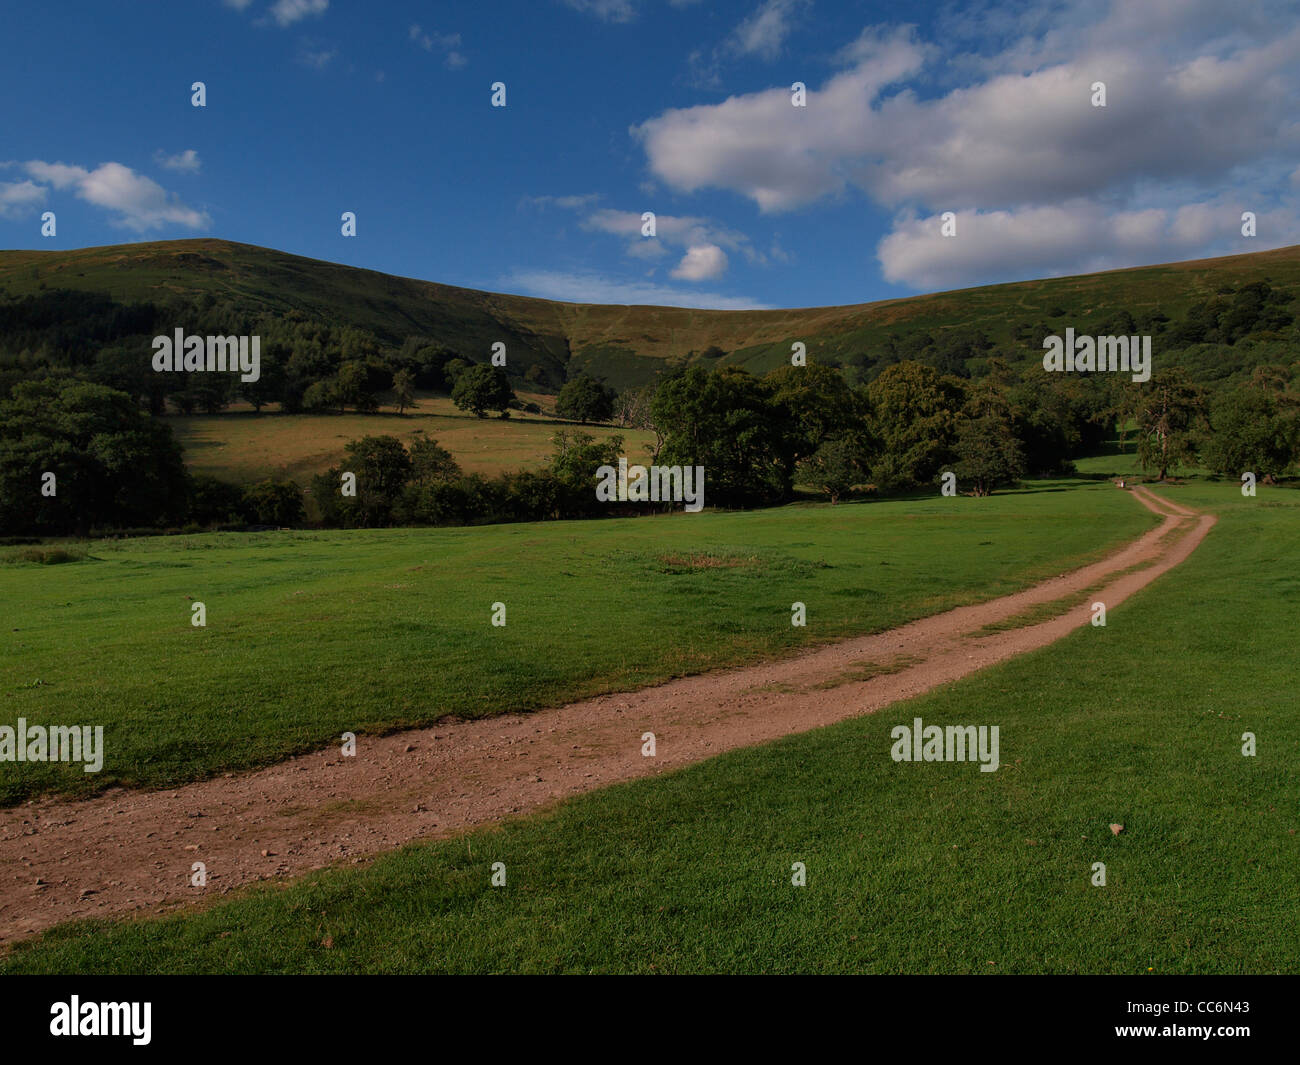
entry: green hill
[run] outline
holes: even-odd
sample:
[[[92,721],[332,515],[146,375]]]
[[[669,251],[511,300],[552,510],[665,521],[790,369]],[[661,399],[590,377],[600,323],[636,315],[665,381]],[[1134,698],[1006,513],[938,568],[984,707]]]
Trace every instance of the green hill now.
[[[470,360],[484,361],[496,340],[508,344],[510,372],[520,376],[535,365],[534,384],[553,389],[579,370],[588,370],[618,387],[645,382],[668,363],[737,363],[761,373],[787,360],[793,341],[805,342],[811,359],[845,366],[865,378],[878,366],[905,357],[938,358],[943,369],[980,373],[981,361],[994,352],[1016,362],[1039,358],[1041,336],[1069,325],[1081,332],[1152,331],[1157,356],[1174,351],[1201,378],[1214,379],[1263,361],[1277,361],[1296,337],[1289,315],[1272,322],[1246,316],[1244,334],[1232,336],[1195,318],[1217,302],[1230,314],[1233,294],[1261,281],[1276,306],[1300,293],[1300,246],[1219,258],[985,287],[849,306],[755,311],[720,311],[664,307],[575,304],[493,293],[410,279],[222,240],[196,239],[57,251],[0,251],[0,356],[7,365],[38,365],[43,351],[59,348],[48,336],[110,342],[128,335],[132,306],[150,305],[173,316],[190,310],[251,319],[266,315],[359,330],[396,350],[410,337],[428,338]],[[1259,356],[1225,361],[1195,350],[1197,343],[1222,346],[1245,338]],[[156,324],[137,314],[138,335],[151,334]],[[84,304],[67,305],[68,293],[89,294]],[[711,346],[726,354],[704,358]]]

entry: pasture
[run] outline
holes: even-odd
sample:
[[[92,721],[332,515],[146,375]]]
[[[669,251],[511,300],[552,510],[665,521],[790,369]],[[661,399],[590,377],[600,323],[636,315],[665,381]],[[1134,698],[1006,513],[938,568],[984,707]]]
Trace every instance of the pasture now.
[[[570,800],[553,811],[434,844],[410,846],[364,867],[327,870],[291,884],[255,889],[202,910],[159,919],[69,925],[12,951],[0,972],[664,972],[1179,973],[1295,972],[1300,958],[1300,787],[1294,772],[1300,750],[1293,643],[1300,616],[1300,581],[1292,565],[1300,535],[1300,493],[1278,488],[1244,500],[1235,486],[1198,484],[1160,490],[1174,501],[1220,514],[1220,522],[1189,560],[1113,611],[1105,628],[1084,627],[1060,642],[873,715]],[[915,530],[889,547],[924,544],[917,558],[941,559],[944,532],[963,541],[961,571],[974,569],[964,531],[1010,515],[942,516],[937,502],[863,508],[861,571],[876,573],[886,528]],[[889,758],[891,728],[916,717],[935,723],[1000,725],[1002,768],[987,775],[968,763],[896,763]],[[1104,514],[1109,496],[1088,490],[1002,497],[1001,506],[1021,512],[1020,547],[1033,550],[1053,512],[1097,533],[1123,513]],[[886,592],[896,614],[916,604],[915,596],[897,594],[928,570],[911,560],[908,581]],[[792,511],[748,516],[771,531]],[[510,871],[505,887],[488,883],[493,861]],[[791,885],[794,862],[807,866],[806,887]],[[1242,755],[1245,731],[1257,738],[1257,755]],[[1106,865],[1106,886],[1095,886],[1097,863]]]

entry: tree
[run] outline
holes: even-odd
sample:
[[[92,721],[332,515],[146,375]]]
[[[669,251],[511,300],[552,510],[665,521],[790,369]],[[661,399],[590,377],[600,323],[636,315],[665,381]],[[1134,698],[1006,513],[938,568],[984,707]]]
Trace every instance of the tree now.
[[[310,411],[330,410],[337,406],[342,410],[342,403],[336,381],[323,380],[314,382],[306,388],[301,397],[301,406]],[[291,409],[293,404],[286,404],[286,410]]]
[[[561,417],[585,424],[607,422],[613,417],[615,393],[600,382],[584,373],[569,380],[560,391],[556,403],[556,412]]]
[[[873,469],[873,480],[885,488],[905,488],[931,484],[943,466],[951,460],[958,414],[963,402],[960,385],[953,379],[942,377],[932,368],[908,360],[889,366],[869,387],[872,426],[881,450]]]
[[[181,414],[188,415],[192,414],[198,402],[195,392],[188,388],[172,393],[171,398],[174,405]]]
[[[627,428],[652,429],[651,408],[657,385],[653,383],[637,387],[629,388],[620,393],[615,402],[614,416],[618,421],[620,427]]]
[[[369,371],[365,363],[357,361],[350,361],[342,364],[339,368],[336,379],[336,398],[341,414],[349,404],[359,412],[372,412],[378,408],[378,400],[371,388]]]
[[[1201,449],[1201,457],[1207,467],[1217,473],[1238,477],[1245,472],[1252,472],[1262,480],[1274,480],[1300,457],[1300,410],[1296,398],[1285,393],[1283,381],[1273,381],[1282,387],[1270,388],[1266,375],[1256,375],[1259,382],[1218,395],[1210,412],[1210,430]]]
[[[1154,375],[1149,382],[1132,384],[1129,396],[1129,415],[1137,422],[1139,462],[1144,471],[1155,467],[1158,471],[1158,480],[1165,480],[1171,468],[1192,463],[1196,457],[1197,432],[1205,425],[1205,403],[1203,390],[1188,381],[1184,372],[1178,369],[1169,369]]]
[[[504,473],[504,508],[510,520],[519,521],[535,521],[561,517],[564,511],[564,486],[550,470]]]
[[[991,411],[980,416],[963,418],[958,425],[954,449],[956,460],[954,468],[959,484],[969,486],[975,496],[988,496],[994,488],[1017,483],[1024,471],[1024,459],[1009,416]]]
[[[774,386],[733,365],[712,372],[697,365],[663,379],[652,404],[653,423],[665,442],[654,460],[661,465],[704,466],[710,500],[722,506],[764,506],[783,501],[791,495],[795,460],[800,441],[798,425],[786,404],[776,401]]]
[[[14,384],[8,399],[0,402],[0,531],[11,534],[83,534],[96,527],[157,526],[182,519],[187,501],[187,480],[180,449],[168,424],[145,415],[131,396],[111,388],[71,378],[43,378]],[[43,490],[49,482],[46,473],[54,474],[52,494]]]
[[[582,516],[598,513],[602,506],[596,498],[597,470],[602,466],[616,466],[622,453],[624,438],[619,434],[599,442],[592,434],[582,431],[559,430],[552,437],[553,454],[546,471],[561,487],[558,503],[560,509],[571,516]]]
[[[869,439],[864,431],[846,433],[823,442],[814,453],[799,463],[798,474],[800,483],[817,488],[829,496],[831,504],[835,505],[843,494],[868,480],[873,456]]]
[[[862,423],[865,413],[865,406],[850,388],[839,370],[823,364],[810,363],[804,366],[784,365],[767,374],[764,379],[773,389],[773,402],[784,404],[792,413],[799,432],[796,457],[803,458],[812,455],[824,445]]]
[[[480,418],[485,417],[485,411],[492,410],[502,412],[504,416],[510,401],[516,398],[504,369],[487,364],[477,364],[466,369],[457,377],[451,393],[452,400],[459,409],[470,411]]]
[[[300,523],[304,516],[303,494],[297,484],[291,481],[276,481],[268,479],[243,489],[242,506],[251,523],[281,526],[290,526]]]
[[[359,526],[379,526],[392,524],[395,511],[412,471],[411,459],[399,438],[389,435],[363,437],[344,446],[347,456],[342,471],[333,468],[324,478],[313,479],[313,493],[324,516],[335,523]],[[355,499],[340,497],[340,472],[352,472],[356,479],[356,494]]]
[[[190,476],[188,482],[188,504],[186,516],[188,521],[201,526],[241,523],[244,519],[243,510],[244,490],[239,486],[208,475],[196,474]]]
[[[458,356],[448,359],[442,366],[442,378],[444,386],[449,392],[454,388],[456,382],[462,373],[473,366],[472,362]]]
[[[420,435],[412,442],[409,451],[411,465],[410,474],[411,483],[422,486],[433,481],[452,479],[461,475],[461,469],[451,453],[432,439]]]
[[[237,387],[239,394],[259,412],[266,403],[272,402],[281,396],[285,386],[285,374],[281,358],[268,351],[263,353],[260,363],[260,371],[258,380],[253,382],[240,382]]]
[[[1066,374],[1044,374],[1032,363],[1023,380],[1009,384],[1006,389],[1012,427],[1023,453],[1026,473],[1032,475],[1069,473],[1073,471],[1073,457],[1097,452],[1113,435],[1118,409],[1116,383],[1108,379],[1084,378]],[[1003,365],[1001,359],[990,359],[990,367]],[[985,385],[986,378],[973,387],[972,394]]]
[[[305,407],[306,393],[309,387],[299,378],[286,376],[280,393],[281,412],[293,414],[300,413]]]
[[[414,392],[415,388],[415,374],[412,370],[404,368],[398,370],[393,377],[393,388],[395,403],[400,415],[408,407],[414,408],[416,405]]]

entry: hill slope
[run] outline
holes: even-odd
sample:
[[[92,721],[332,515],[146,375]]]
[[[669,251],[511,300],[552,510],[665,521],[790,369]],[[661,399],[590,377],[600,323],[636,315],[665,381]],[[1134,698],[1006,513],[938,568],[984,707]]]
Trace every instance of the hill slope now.
[[[1233,256],[970,289],[849,306],[753,311],[720,311],[664,307],[576,304],[486,292],[400,277],[223,240],[195,239],[58,251],[0,251],[0,297],[19,298],[51,290],[72,290],[108,295],[115,303],[220,301],[247,315],[293,312],[337,326],[356,326],[395,346],[411,335],[428,336],[472,359],[485,360],[493,342],[505,341],[513,368],[537,362],[551,369],[552,383],[585,368],[620,386],[643,382],[669,362],[695,362],[712,345],[728,353],[717,363],[738,363],[761,373],[787,360],[792,341],[804,341],[812,359],[869,368],[881,348],[925,331],[938,337],[951,330],[984,334],[994,349],[1016,361],[1038,356],[1034,331],[1058,323],[1085,333],[1101,326],[1120,308],[1139,320],[1153,313],[1177,321],[1224,290],[1264,280],[1281,292],[1300,293],[1300,246]]]

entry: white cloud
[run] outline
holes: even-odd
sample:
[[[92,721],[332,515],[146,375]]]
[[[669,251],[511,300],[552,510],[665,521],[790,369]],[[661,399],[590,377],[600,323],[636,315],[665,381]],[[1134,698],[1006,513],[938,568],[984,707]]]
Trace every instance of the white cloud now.
[[[1265,10],[1205,0],[1155,0],[1142,4],[1117,3],[1097,14],[1088,3],[1066,0],[1049,10],[1029,3],[1006,9],[949,14],[943,51],[921,41],[912,27],[869,26],[835,57],[845,67],[808,92],[806,108],[793,107],[786,86],[729,97],[720,103],[665,111],[634,127],[652,175],[675,192],[726,189],[752,200],[765,214],[791,210],[856,192],[899,213],[895,229],[878,246],[887,277],[924,287],[984,281],[1004,269],[1028,276],[1245,250],[1232,244],[1242,208],[1272,213],[1275,232],[1287,231],[1299,207],[1289,178],[1300,150],[1300,125],[1291,102],[1300,97],[1300,25],[1281,16],[1286,6],[1265,0]],[[916,227],[946,209],[971,219],[979,240],[955,244]],[[1031,225],[1049,219],[1059,228],[1054,237],[1035,238]],[[1107,107],[1091,106],[1092,84],[1106,84]],[[1217,202],[1224,187],[1249,200],[1243,206]]]
[[[628,253],[646,255],[633,250],[644,245],[659,242],[675,247],[687,248],[694,245],[713,244],[741,252],[753,261],[758,261],[762,257],[754,252],[748,238],[742,233],[719,226],[704,217],[655,214],[655,238],[642,237],[643,218],[641,212],[602,208],[591,212],[581,222],[582,228],[630,239]]]
[[[442,34],[435,32],[427,33],[417,24],[412,24],[409,31],[410,39],[427,52],[442,52],[446,66],[450,69],[460,69],[469,62],[459,50],[462,45],[461,34]]]
[[[792,28],[791,19],[796,9],[803,5],[806,0],[764,0],[759,7],[741,22],[734,31],[729,41],[729,48],[738,54],[747,55],[757,55],[770,61],[778,57]]]
[[[10,183],[0,182],[0,217],[9,218],[20,217],[28,213],[31,209],[45,201],[48,192],[45,188],[29,180]]]
[[[717,271],[700,275],[709,278],[716,277],[726,270],[728,261],[723,248],[742,254],[749,262],[766,263],[766,255],[755,249],[746,234],[717,225],[706,217],[678,216],[655,213],[655,233],[653,237],[643,236],[643,212],[593,207],[601,196],[593,193],[573,196],[537,196],[524,198],[519,205],[542,208],[556,206],[583,213],[580,224],[583,230],[611,235],[625,241],[624,253],[630,257],[650,261],[664,258],[673,247],[688,252],[693,248],[713,247],[717,254],[701,252],[693,258],[688,254],[675,268],[672,276],[694,280],[693,273],[707,268]]]
[[[539,297],[572,302],[623,305],[643,305],[734,310],[767,309],[767,305],[745,297],[732,297],[713,292],[689,291],[651,282],[624,283],[589,274],[576,274],[553,271],[517,271],[503,281],[508,288]]]
[[[790,210],[841,191],[847,180],[846,164],[862,158],[881,124],[871,105],[885,87],[919,71],[926,51],[907,28],[877,38],[852,70],[833,77],[820,92],[809,90],[807,107],[793,107],[788,86],[728,98],[722,103],[670,110],[632,129],[644,145],[652,173],[673,188],[689,192],[710,186],[730,189],[753,199],[764,212]]]
[[[727,256],[719,246],[711,244],[691,246],[671,274],[674,279],[693,281],[713,280],[723,275],[726,271],[728,264]]]
[[[976,278],[986,283],[1099,271],[1158,261],[1171,261],[1274,248],[1300,242],[1300,211],[1281,208],[1259,212],[1259,235],[1247,241],[1240,236],[1242,206],[1223,198],[1173,206],[1114,209],[1082,199],[1058,205],[1036,205],[1010,210],[956,212],[956,235],[942,236],[940,216],[900,217],[876,250],[886,280],[928,290],[959,288]]]
[[[1276,150],[1300,148],[1300,125],[1291,116],[1288,102],[1300,92],[1300,26],[1271,39],[1244,44],[1224,56],[1198,54],[1167,64],[1144,52],[1138,43],[1107,40],[1107,46],[1028,73],[1006,72],[926,101],[909,89],[884,98],[884,89],[920,73],[929,51],[908,29],[869,30],[840,54],[854,65],[808,93],[807,108],[794,108],[784,87],[729,98],[724,103],[667,111],[633,129],[644,144],[652,173],[679,191],[721,187],[749,197],[764,211],[788,210],[834,194],[853,184],[884,205],[912,203],[931,208],[1046,202],[1130,187],[1137,181],[1215,179]],[[1090,106],[1091,84],[1106,82],[1108,107]]]
[[[329,0],[277,0],[270,8],[270,14],[277,24],[283,28],[294,24],[310,16],[323,14],[329,8]]]
[[[524,197],[520,205],[534,206],[543,209],[549,206],[554,206],[571,210],[578,210],[592,205],[600,199],[600,194],[596,193],[563,196],[555,196],[545,195]]]
[[[313,47],[304,43],[300,48],[297,57],[298,61],[304,65],[319,70],[325,69],[337,54],[337,50]]]
[[[722,84],[721,72],[724,65],[739,58],[756,56],[769,61],[775,61],[782,53],[786,40],[793,28],[793,17],[799,9],[809,4],[812,0],[764,0],[758,7],[739,23],[721,42],[709,50],[697,47],[687,55],[688,83],[698,89],[719,89]]]
[[[625,248],[625,252],[629,257],[650,260],[657,260],[669,254],[669,250],[656,238],[646,238],[634,241]]]
[[[41,182],[49,184],[58,189],[63,189],[71,186],[84,179],[88,173],[84,168],[57,163],[53,164],[37,161],[30,161],[23,166],[30,176]]]
[[[154,161],[165,169],[179,172],[196,173],[200,171],[202,165],[195,149],[188,149],[173,155],[167,154],[160,148],[154,154]]]
[[[251,4],[253,0],[223,0],[224,5],[238,11],[245,11]]]
[[[203,228],[210,224],[209,215],[185,205],[155,182],[116,162],[105,163],[92,170],[77,166],[33,160],[21,165],[27,174],[37,182],[49,185],[58,190],[73,188],[79,199],[112,212],[114,225],[140,232],[176,225],[192,229]]]

